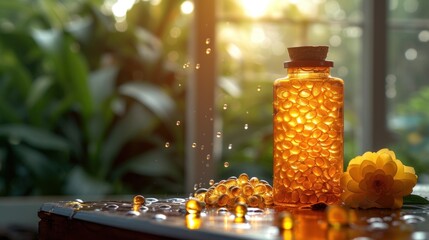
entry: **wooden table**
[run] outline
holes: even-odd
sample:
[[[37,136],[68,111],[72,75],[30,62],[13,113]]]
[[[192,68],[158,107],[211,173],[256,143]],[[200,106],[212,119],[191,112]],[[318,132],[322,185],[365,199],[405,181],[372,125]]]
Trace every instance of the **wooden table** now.
[[[276,225],[277,214],[284,209],[269,208],[265,209],[249,208],[245,221],[237,221],[234,214],[224,209],[214,209],[204,210],[199,217],[186,217],[185,198],[152,198],[146,197],[146,204],[137,209],[133,208],[132,201],[107,201],[87,202],[79,200],[48,203],[42,205],[38,214],[40,219],[39,226],[39,239],[46,239],[198,239],[297,239],[429,239],[429,205],[406,205],[400,210],[382,210],[378,209],[366,210],[348,210],[352,220],[350,225],[342,227],[333,227],[326,222],[326,214],[324,210],[299,209],[288,209],[293,215],[295,224],[293,229],[281,231]],[[429,185],[419,185],[414,188],[414,193],[429,198]]]

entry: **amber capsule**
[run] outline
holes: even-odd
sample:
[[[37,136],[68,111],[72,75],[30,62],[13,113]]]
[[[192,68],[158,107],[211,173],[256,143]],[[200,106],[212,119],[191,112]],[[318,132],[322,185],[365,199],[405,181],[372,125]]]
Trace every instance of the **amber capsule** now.
[[[239,175],[238,179],[238,183],[241,185],[247,183],[248,183],[249,179],[249,176],[245,173],[243,173]]]
[[[330,225],[334,227],[340,227],[347,226],[349,223],[349,216],[348,211],[345,207],[337,205],[332,205],[327,208],[327,220],[329,224]]]
[[[230,197],[226,194],[224,194],[220,196],[219,197],[217,201],[217,205],[220,207],[226,206],[228,202],[230,199]]]
[[[200,214],[202,210],[202,203],[199,201],[195,199],[189,199],[186,203],[186,210],[188,214]]]
[[[143,205],[145,204],[145,200],[144,196],[140,195],[135,195],[137,196],[134,196],[133,200],[133,204],[138,205]]]
[[[289,230],[293,229],[294,225],[294,221],[293,217],[291,213],[287,211],[284,211],[279,213],[276,220],[277,222],[277,227],[281,230]]]
[[[237,203],[235,207],[234,208],[234,213],[236,218],[244,218],[247,213],[247,205],[242,203]]]
[[[249,196],[247,199],[247,202],[250,207],[257,207],[259,205],[259,201],[257,197],[255,195],[251,195],[253,196]]]
[[[252,185],[248,183],[247,183],[243,185],[242,188],[242,192],[245,196],[249,196],[253,195],[254,191]]]

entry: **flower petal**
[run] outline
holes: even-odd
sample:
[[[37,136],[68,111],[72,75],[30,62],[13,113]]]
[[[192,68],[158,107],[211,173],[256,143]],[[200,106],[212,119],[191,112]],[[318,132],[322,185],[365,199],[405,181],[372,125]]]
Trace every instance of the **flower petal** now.
[[[350,166],[349,164],[349,173],[351,177],[354,180],[358,182],[361,181],[362,177],[361,171],[360,170],[360,166],[358,165],[354,165]]]
[[[393,177],[396,175],[397,170],[397,166],[395,162],[393,161],[389,161],[385,163],[382,168],[386,175],[389,175]]]
[[[361,193],[362,191],[360,187],[359,188],[359,183],[355,181],[351,180],[352,181],[348,181],[347,185],[347,189],[352,192],[357,193]]]

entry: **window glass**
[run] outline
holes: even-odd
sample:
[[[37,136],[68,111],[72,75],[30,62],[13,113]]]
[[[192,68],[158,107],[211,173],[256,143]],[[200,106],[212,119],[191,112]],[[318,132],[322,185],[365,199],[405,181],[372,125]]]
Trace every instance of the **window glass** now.
[[[392,145],[395,149],[401,160],[414,167],[418,173],[428,173],[429,165],[427,158],[429,154],[429,113],[428,109],[429,97],[429,81],[427,77],[427,66],[429,66],[429,29],[426,23],[429,19],[429,12],[425,10],[429,7],[429,1],[408,0],[402,1],[391,0],[389,3],[388,51],[387,62],[386,90],[385,95],[387,99],[388,109],[388,127],[391,132],[393,141]],[[427,181],[427,177],[421,176],[419,181]]]

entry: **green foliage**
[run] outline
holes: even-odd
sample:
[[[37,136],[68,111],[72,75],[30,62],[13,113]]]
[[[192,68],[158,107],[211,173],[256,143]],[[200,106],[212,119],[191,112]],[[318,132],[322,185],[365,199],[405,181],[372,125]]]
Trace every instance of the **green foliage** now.
[[[152,191],[156,192],[182,192],[182,186],[175,184],[183,179],[182,130],[174,127],[172,116],[180,118],[183,92],[173,87],[177,74],[168,67],[160,40],[169,22],[161,18],[156,21],[144,21],[136,15],[141,10],[149,11],[149,2],[138,2],[129,13],[128,28],[121,32],[116,30],[114,17],[103,14],[100,9],[103,1],[93,0],[67,1],[38,0],[18,0],[14,1],[1,1],[0,6],[0,54],[3,58],[0,62],[0,195],[63,194],[109,194]],[[157,14],[170,16],[169,21],[176,16],[178,1],[170,1],[160,5]],[[156,180],[156,191],[146,183]],[[164,145],[167,140],[173,146],[166,150]]]

